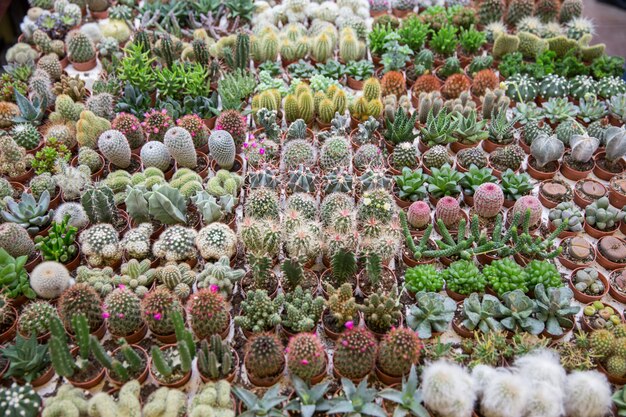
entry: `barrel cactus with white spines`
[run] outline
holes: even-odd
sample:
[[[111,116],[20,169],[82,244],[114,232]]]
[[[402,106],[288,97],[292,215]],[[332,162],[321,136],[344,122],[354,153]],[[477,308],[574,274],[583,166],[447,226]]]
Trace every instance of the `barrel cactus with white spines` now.
[[[185,261],[195,257],[196,255],[195,239],[198,233],[193,229],[178,225],[174,225],[165,230],[160,236],[153,246],[153,254],[159,258],[163,258],[168,261],[174,261],[176,262]]]
[[[52,261],[40,263],[31,273],[30,276],[30,287],[34,290],[38,297],[46,299],[51,299],[59,297],[70,285],[71,276],[68,270],[63,264]]]
[[[217,130],[212,132],[209,138],[209,149],[210,153],[220,167],[224,169],[229,169],[233,167],[236,152],[236,148],[234,140],[231,134],[222,130]]]
[[[190,133],[185,129],[181,127],[171,127],[165,134],[163,142],[172,156],[176,161],[178,165],[184,167],[192,169],[197,166],[197,158],[192,137]]]
[[[81,233],[78,240],[81,244],[81,251],[87,258],[89,264],[96,267],[113,265],[121,259],[122,251],[119,242],[118,233],[111,224],[100,223],[92,226]]]
[[[171,156],[167,146],[163,143],[158,141],[150,141],[141,147],[140,156],[144,167],[154,167],[159,169],[162,171],[167,171],[171,164]]]
[[[98,139],[98,147],[107,160],[113,165],[119,168],[124,169],[129,168],[131,161],[131,150],[127,140],[123,133],[111,129],[102,133]]]
[[[216,260],[224,256],[232,257],[236,253],[237,237],[230,227],[222,223],[214,222],[200,230],[196,238],[196,244],[201,256],[205,259],[211,259]]]

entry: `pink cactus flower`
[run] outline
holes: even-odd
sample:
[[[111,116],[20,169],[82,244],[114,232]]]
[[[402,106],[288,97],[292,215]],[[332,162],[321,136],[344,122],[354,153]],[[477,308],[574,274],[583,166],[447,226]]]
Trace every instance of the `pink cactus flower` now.
[[[111,316],[110,315],[108,312],[103,312],[102,314],[102,318],[107,319]]]
[[[217,285],[213,284],[209,286],[209,288],[212,293],[217,293],[219,291],[219,287]]]
[[[302,359],[300,363],[303,365],[308,365],[309,363],[310,362],[306,359]]]
[[[345,323],[345,327],[348,329],[353,329],[354,325],[353,321],[348,321]]]
[[[160,313],[155,313],[153,316],[154,319],[158,321],[161,320],[162,316]]]

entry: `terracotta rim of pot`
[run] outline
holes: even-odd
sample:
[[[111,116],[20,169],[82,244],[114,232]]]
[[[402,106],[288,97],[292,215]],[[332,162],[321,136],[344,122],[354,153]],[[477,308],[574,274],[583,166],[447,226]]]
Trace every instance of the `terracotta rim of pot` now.
[[[214,379],[204,375],[200,370],[197,365],[197,360],[196,363],[196,367],[198,371],[198,374],[204,383],[211,382],[216,382],[220,380],[225,380],[230,383],[232,383],[238,373],[239,369],[239,356],[236,350],[231,347],[229,347],[233,356],[233,360],[232,362],[234,366],[231,371],[226,377]]]
[[[139,346],[134,344],[130,344],[130,347],[136,350],[138,349],[143,356],[145,360],[145,365],[143,370],[138,377],[134,378],[141,384],[145,382],[149,373],[148,368],[150,365],[150,361],[147,352],[143,348]],[[114,385],[120,387],[129,381],[121,381],[117,380],[112,376],[112,372],[105,368],[106,375],[108,380]],[[111,354],[112,357],[114,357],[116,353],[120,351],[122,347],[120,346],[114,350]]]
[[[190,379],[192,374],[191,369],[180,379],[171,383],[165,383],[159,380],[154,373],[152,369],[152,359],[150,356],[148,366],[149,373],[153,380],[156,381],[157,385],[161,387],[175,388],[179,388],[186,384]],[[175,344],[167,344],[159,348],[162,352],[170,348],[175,348],[178,346]]]
[[[85,389],[90,389],[94,387],[100,383],[104,379],[105,373],[105,368],[101,366],[101,368],[97,375],[91,379],[86,381],[81,382],[73,380],[70,378],[66,378],[70,383],[72,385],[78,388]],[[74,355],[78,352],[79,348],[77,345],[76,347],[72,348],[70,352],[74,358]]]
[[[609,283],[606,277],[602,273],[598,271],[598,275],[599,279],[604,283],[605,288],[602,294],[597,296],[593,296],[583,293],[576,288],[573,282],[573,278],[578,271],[585,269],[589,267],[580,267],[572,270],[568,279],[568,284],[570,288],[574,294],[574,298],[579,301],[586,304],[601,300],[609,291],[610,287]]]
[[[626,267],[626,263],[620,263],[612,261],[603,255],[600,249],[600,242],[604,239],[610,236],[605,236],[598,240],[596,249],[597,253],[597,262],[603,267],[608,270],[615,270]],[[616,239],[621,242],[623,246],[626,246],[626,241],[618,237],[612,237]]]

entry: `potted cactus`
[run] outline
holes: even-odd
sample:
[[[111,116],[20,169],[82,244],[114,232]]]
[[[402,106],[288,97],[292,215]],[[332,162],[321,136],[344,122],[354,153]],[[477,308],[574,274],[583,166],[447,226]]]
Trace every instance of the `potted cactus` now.
[[[623,174],[616,175],[612,177],[609,183],[609,195],[608,193],[609,200],[612,206],[619,208],[626,206],[626,173],[621,173]]]
[[[197,358],[197,367],[200,377],[204,382],[213,381],[218,381],[223,379],[229,382],[233,381],[238,372],[239,357],[236,351],[230,347],[228,343],[223,341],[219,335],[211,335],[208,341],[203,339],[196,354]]]
[[[415,331],[409,328],[401,327],[393,329],[386,334],[380,343],[375,368],[378,379],[386,385],[392,385],[402,382],[402,377],[408,374],[412,366],[416,364],[420,358],[420,352],[422,347],[420,339]]]
[[[111,334],[114,338],[123,338],[129,343],[134,344],[140,342],[146,334],[148,329],[141,315],[141,299],[132,290],[124,287],[115,289],[106,296],[103,307],[108,329]]]
[[[142,384],[147,379],[148,373],[148,356],[145,350],[141,347],[137,345],[129,345],[126,341],[122,340],[120,346],[114,350],[110,355],[105,353],[98,355],[97,359],[106,370],[106,375],[113,385],[120,386],[124,385],[127,381],[135,380]]]
[[[150,373],[153,378],[159,385],[172,388],[177,388],[182,386],[188,382],[191,376],[191,366],[196,353],[195,343],[191,332],[185,329],[184,319],[180,312],[173,312],[171,316],[176,338],[176,344],[165,345],[160,348],[153,344],[151,350],[151,357],[149,367]]]
[[[287,353],[287,367],[291,375],[301,379],[311,384],[316,384],[322,381],[326,374],[328,362],[328,356],[318,336],[313,333],[300,333],[290,338],[286,351]]]
[[[546,180],[552,178],[559,169],[559,160],[563,154],[565,145],[554,135],[550,136],[541,134],[534,139],[530,147],[531,155],[528,161],[528,171],[531,177],[540,180]]]
[[[364,328],[353,327],[345,331],[341,336],[336,345],[336,349],[333,358],[333,371],[336,377],[346,378],[354,382],[363,381],[374,368],[378,349],[378,344],[374,335],[368,330]]]
[[[68,34],[65,42],[67,46],[67,51],[69,60],[75,70],[83,72],[92,70],[97,64],[96,52],[95,47],[91,39],[85,34],[78,30],[76,30],[69,33]]]
[[[602,180],[609,181],[614,175],[622,173],[626,168],[626,163],[623,159],[623,156],[626,155],[626,131],[622,128],[611,126],[604,133],[605,151],[597,153],[594,159],[595,163],[593,171],[595,175]]]
[[[624,267],[626,264],[626,243],[623,239],[613,236],[604,236],[597,241],[597,260],[600,265],[609,270],[613,270]]]
[[[576,181],[586,178],[593,169],[594,165],[593,156],[597,149],[600,143],[597,138],[587,135],[573,135],[569,141],[571,149],[565,153],[560,169],[562,174],[568,179]]]
[[[200,290],[190,297],[187,306],[190,324],[193,331],[198,339],[202,340],[215,334],[219,335],[224,339],[228,336],[230,329],[230,325],[231,319],[228,306],[220,293],[214,288]]]
[[[557,258],[562,265],[569,269],[573,270],[582,267],[588,267],[596,258],[596,253],[595,248],[583,237],[579,236],[575,236],[564,239],[560,242],[561,253]]]
[[[269,387],[277,383],[282,377],[286,364],[283,345],[276,335],[269,333],[259,333],[252,337],[246,344],[245,351],[244,363],[248,377],[252,384],[259,387]]]

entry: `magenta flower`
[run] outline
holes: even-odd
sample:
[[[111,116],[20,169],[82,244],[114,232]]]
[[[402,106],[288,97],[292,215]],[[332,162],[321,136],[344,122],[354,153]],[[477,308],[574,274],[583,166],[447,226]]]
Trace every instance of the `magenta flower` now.
[[[300,363],[303,365],[308,365],[309,363],[310,362],[306,359],[302,359]]]
[[[158,321],[162,318],[162,315],[159,313],[155,313],[153,316],[154,319]]]
[[[264,148],[260,148],[259,150],[259,154],[262,155],[265,153],[265,149]]]
[[[110,315],[108,312],[103,312],[102,314],[102,318],[107,319],[111,316]]]
[[[122,291],[123,290],[127,288],[126,287],[124,284],[120,284],[119,287]]]
[[[248,148],[249,145],[246,141],[244,144],[243,142],[243,147],[246,148]]]
[[[354,325],[353,321],[348,321],[345,323],[345,327],[348,329],[353,329]]]
[[[123,313],[119,313],[118,315],[118,319],[119,318],[121,319],[125,317]]]
[[[212,293],[217,293],[219,289],[218,285],[212,284],[209,288]]]

